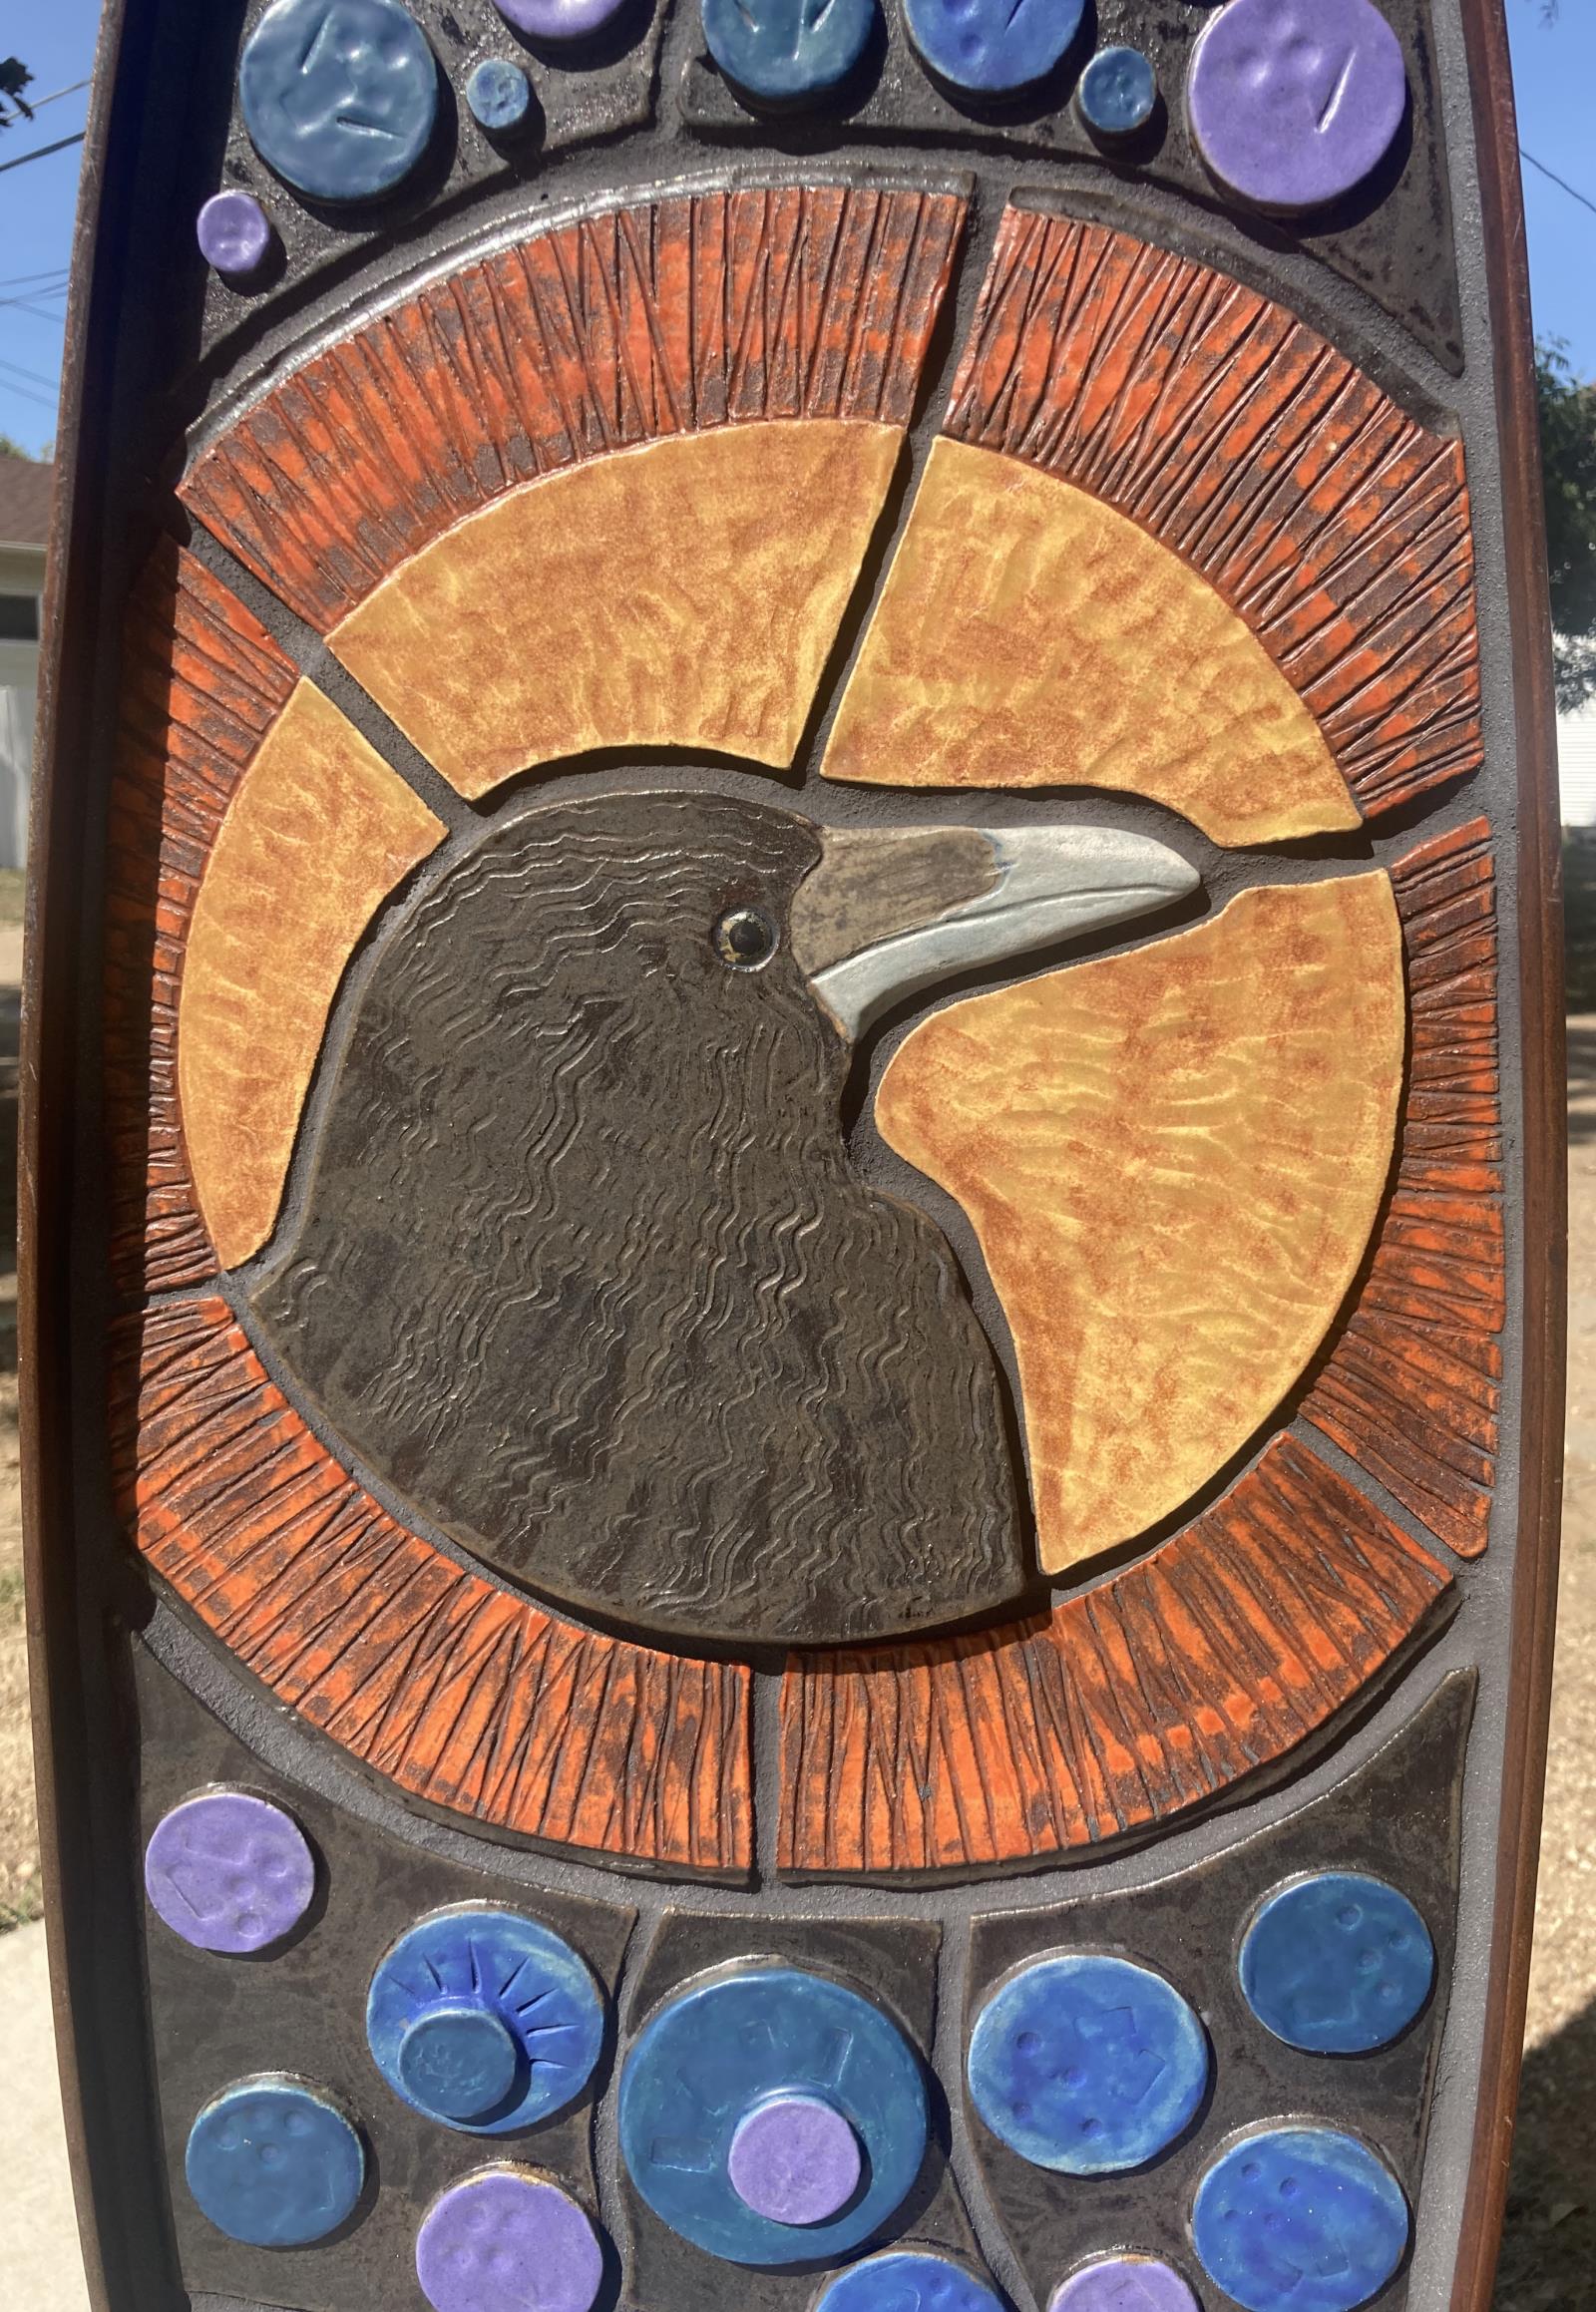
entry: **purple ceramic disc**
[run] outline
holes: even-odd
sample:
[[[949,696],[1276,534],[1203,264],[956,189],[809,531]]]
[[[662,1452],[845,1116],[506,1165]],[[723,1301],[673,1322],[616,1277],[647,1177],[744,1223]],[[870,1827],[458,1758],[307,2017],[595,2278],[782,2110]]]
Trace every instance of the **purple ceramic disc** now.
[[[1197,2300],[1185,2280],[1168,2264],[1147,2256],[1123,2254],[1100,2259],[1075,2272],[1053,2295],[1047,2312],[1198,2312]]]
[[[1188,91],[1191,128],[1203,159],[1218,181],[1254,206],[1285,211],[1309,210],[1334,201],[1360,185],[1391,151],[1403,122],[1407,100],[1406,72],[1400,43],[1373,0],[1231,0],[1205,27],[1195,50]]]
[[[275,235],[265,209],[253,195],[239,191],[224,191],[213,195],[201,205],[197,222],[197,236],[201,253],[216,271],[228,277],[245,278],[258,270],[272,250]]]
[[[248,1955],[277,1942],[298,1924],[313,1898],[315,1863],[303,1833],[285,1810],[241,1790],[200,1793],[169,1812],[158,1825],[147,1847],[145,1878],[150,1902],[169,1927],[195,1947],[232,1955]]]
[[[625,0],[494,0],[500,14],[517,29],[532,38],[555,41],[573,41],[587,38],[606,26],[625,4]]]
[[[859,2140],[845,2117],[823,2101],[801,2095],[779,2096],[755,2109],[738,2126],[728,2154],[728,2172],[733,2187],[747,2208],[772,2221],[796,2227],[826,2222],[845,2208],[858,2189],[863,2168]]]
[[[593,2225],[581,2206],[555,2183],[525,2168],[483,2169],[445,2192],[433,2205],[421,2225],[416,2245],[416,2268],[422,2291],[435,2312],[592,2312],[602,2278],[602,2253]]]

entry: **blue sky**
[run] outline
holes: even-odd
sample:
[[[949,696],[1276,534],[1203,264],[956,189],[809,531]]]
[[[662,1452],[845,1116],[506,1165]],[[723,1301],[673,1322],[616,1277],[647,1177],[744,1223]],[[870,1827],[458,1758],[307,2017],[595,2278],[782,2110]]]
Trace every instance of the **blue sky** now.
[[[65,297],[60,287],[69,258],[79,151],[75,148],[0,175],[0,430],[35,454],[52,438]],[[1540,0],[1508,0],[1523,144],[1535,158],[1596,201],[1596,146],[1590,130],[1596,87],[1596,4],[1591,0],[1562,0],[1559,22],[1542,27]],[[1542,334],[1564,339],[1576,370],[1596,380],[1596,214],[1526,168],[1526,199],[1537,325]],[[19,54],[36,75],[31,96],[45,97],[84,79],[91,69],[100,0],[0,0],[0,55]],[[0,136],[0,164],[71,134],[84,123],[86,98],[82,91],[44,106],[32,128],[23,122]]]

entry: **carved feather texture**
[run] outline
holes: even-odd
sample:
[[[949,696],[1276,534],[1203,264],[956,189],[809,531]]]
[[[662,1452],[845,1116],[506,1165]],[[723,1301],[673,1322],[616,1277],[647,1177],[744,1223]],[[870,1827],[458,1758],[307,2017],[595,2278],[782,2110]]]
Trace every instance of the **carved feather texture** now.
[[[785,814],[714,797],[622,797],[533,810],[493,833],[391,930],[360,1005],[285,1266],[256,1292],[255,1311],[287,1363],[349,1444],[460,1540],[548,1595],[658,1629],[752,1640],[826,1642],[967,1617],[1017,1594],[1020,1544],[997,1370],[947,1243],[928,1218],[862,1183],[847,1158],[837,1116],[848,1052],[786,949],[762,971],[731,970],[714,954],[712,928],[730,905],[758,904],[778,923],[819,848],[811,828]]]
[[[166,543],[153,555],[134,587],[125,627],[121,713],[110,805],[105,977],[106,1108],[110,1158],[112,1265],[118,1284],[129,1291],[174,1289],[213,1275],[218,1264],[200,1210],[179,1113],[177,1040],[179,992],[188,936],[210,847],[240,779],[298,680],[297,671],[246,609],[192,556]]]
[[[1486,1547],[1496,1469],[1506,1297],[1494,867],[1487,823],[1479,818],[1419,845],[1391,869],[1407,958],[1411,1028],[1410,1080],[1402,1114],[1395,1185],[1377,1236],[1368,1279],[1303,1407],[1304,1414],[1461,1556],[1476,1557]]]
[[[1011,209],[1005,215],[953,391],[945,429],[959,439],[1027,461],[1108,502],[1198,569],[1251,627],[1315,715],[1366,818],[1479,769],[1482,745],[1472,538],[1462,447],[1411,420],[1373,381],[1289,311],[1224,274],[1103,226]]]
[[[966,203],[956,195],[864,187],[785,187],[717,191],[599,212],[462,268],[295,369],[200,458],[181,492],[187,507],[305,618],[325,632],[355,608],[380,580],[459,519],[534,476],[665,435],[766,418],[843,418],[906,426],[962,228]]]

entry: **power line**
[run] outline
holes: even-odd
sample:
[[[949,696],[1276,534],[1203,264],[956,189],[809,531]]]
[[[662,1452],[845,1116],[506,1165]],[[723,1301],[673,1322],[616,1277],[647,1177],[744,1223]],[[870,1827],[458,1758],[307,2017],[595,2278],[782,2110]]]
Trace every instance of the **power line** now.
[[[59,381],[4,359],[0,359],[0,370],[33,385],[54,393],[59,391]]]
[[[40,160],[84,142],[86,132],[81,132],[63,139],[10,161],[0,162],[0,175],[34,161]]]
[[[0,388],[55,413],[59,407],[59,391],[40,392],[30,385],[15,380],[4,374],[9,366],[0,362]]]
[[[79,92],[90,85],[89,79],[85,78],[73,84],[42,97],[27,100],[31,110],[35,112],[47,105]]]
[[[1596,201],[1573,186],[1520,146],[1519,150],[1521,158],[1540,174],[1587,209],[1596,215]]]
[[[39,272],[0,279],[0,290],[25,288],[41,282],[64,280],[67,276],[67,268],[58,264]]]
[[[0,296],[0,308],[19,307],[34,308],[68,293],[68,276],[58,274],[42,286],[18,286],[11,294]]]

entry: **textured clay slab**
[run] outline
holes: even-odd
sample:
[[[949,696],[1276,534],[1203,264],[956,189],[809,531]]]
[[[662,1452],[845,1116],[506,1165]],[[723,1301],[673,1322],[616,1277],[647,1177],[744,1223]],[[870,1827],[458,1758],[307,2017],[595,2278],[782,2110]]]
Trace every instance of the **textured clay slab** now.
[[[461,793],[478,797],[518,770],[599,747],[687,745],[783,767],[791,761],[901,451],[898,428],[839,420],[782,421],[669,438],[536,482],[457,526],[387,579],[331,636],[334,651]]]
[[[1133,792],[1169,805],[1221,844],[1252,845],[1358,826],[1361,816],[1315,719],[1248,625],[1201,573],[1104,502],[1004,455],[943,439],[935,443],[915,511],[839,713],[824,769],[833,778],[902,785],[998,787],[1083,786]]]
[[[1216,919],[1181,937],[955,1005],[924,1022],[895,1055],[878,1093],[877,1122],[890,1144],[954,1195],[970,1214],[1015,1340],[1043,1568],[1054,1572],[1118,1545],[1172,1512],[1225,1464],[1292,1385],[1328,1332],[1370,1239],[1391,1163],[1404,1052],[1402,946],[1389,879],[1375,875],[1243,893]]]
[[[235,791],[200,882],[184,962],[179,1011],[179,1088],[185,1140],[202,1215],[222,1266],[233,1266],[257,1250],[273,1226],[301,1109],[330,1004],[351,952],[378,904],[443,837],[443,826],[321,692],[302,680]]]

